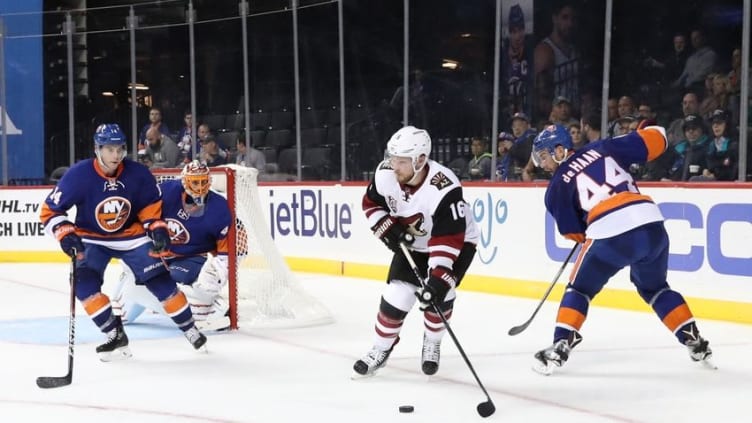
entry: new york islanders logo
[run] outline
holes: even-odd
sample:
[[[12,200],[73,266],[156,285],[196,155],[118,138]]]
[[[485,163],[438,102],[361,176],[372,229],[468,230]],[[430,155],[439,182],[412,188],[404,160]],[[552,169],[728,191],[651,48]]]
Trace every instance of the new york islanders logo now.
[[[167,218],[166,222],[172,243],[178,245],[178,244],[183,245],[188,244],[190,240],[190,234],[182,223],[178,219]]]
[[[131,209],[131,203],[125,198],[116,196],[114,197],[109,197],[98,204],[95,210],[95,217],[100,228],[108,233],[116,232],[123,228],[130,215]]]

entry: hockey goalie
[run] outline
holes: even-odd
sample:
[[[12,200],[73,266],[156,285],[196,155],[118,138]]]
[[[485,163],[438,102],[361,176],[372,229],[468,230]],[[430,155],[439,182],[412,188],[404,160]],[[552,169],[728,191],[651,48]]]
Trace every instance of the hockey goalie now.
[[[168,180],[159,184],[162,193],[163,219],[167,224],[171,239],[170,250],[161,254],[162,262],[169,270],[171,276],[188,298],[197,326],[203,330],[220,330],[230,327],[229,302],[222,295],[228,280],[228,235],[231,225],[235,225],[227,200],[221,195],[211,190],[210,168],[198,161],[192,161],[183,168],[180,179]],[[133,323],[147,310],[163,310],[150,296],[146,287],[136,284],[133,272],[123,264],[123,269],[112,293],[113,307],[121,316],[125,324]],[[239,236],[246,236],[241,229]]]

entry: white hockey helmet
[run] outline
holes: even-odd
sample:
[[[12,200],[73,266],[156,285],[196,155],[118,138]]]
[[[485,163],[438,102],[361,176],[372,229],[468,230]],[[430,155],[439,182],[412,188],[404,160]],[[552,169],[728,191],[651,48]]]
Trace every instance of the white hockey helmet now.
[[[426,131],[412,126],[407,126],[402,128],[392,135],[387,144],[386,154],[388,159],[392,157],[408,157],[412,159],[413,167],[416,171],[420,171],[416,167],[418,159],[422,154],[429,158],[431,150],[431,141],[430,137]]]

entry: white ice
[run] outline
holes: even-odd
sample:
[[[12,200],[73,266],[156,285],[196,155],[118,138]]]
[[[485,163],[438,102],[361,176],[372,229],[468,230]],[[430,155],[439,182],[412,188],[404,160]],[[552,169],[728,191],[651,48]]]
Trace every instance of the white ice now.
[[[449,336],[443,340],[440,372],[430,379],[420,372],[422,320],[416,311],[408,316],[399,343],[386,367],[372,378],[351,381],[352,363],[370,348],[382,283],[368,280],[307,274],[299,275],[306,290],[329,306],[337,322],[312,328],[210,334],[207,354],[196,353],[178,332],[153,339],[131,335],[132,360],[110,363],[100,362],[93,351],[100,339],[79,306],[78,325],[82,334],[76,345],[73,385],[44,391],[35,385],[37,375],[62,376],[67,367],[68,266],[60,264],[0,264],[0,422],[247,422],[251,423],[316,422],[460,422],[485,421],[514,422],[748,422],[752,385],[752,326],[704,320],[698,321],[702,334],[710,340],[718,370],[712,371],[690,360],[685,350],[652,314],[592,308],[583,330],[584,340],[574,351],[568,363],[552,376],[541,376],[531,371],[532,353],[550,344],[557,303],[547,302],[530,328],[516,337],[507,336],[507,329],[526,320],[537,301],[460,291],[451,324],[497,408],[495,415],[483,420],[475,410],[486,399]],[[414,405],[413,414],[399,414],[399,405]],[[42,325],[26,330],[29,319],[42,321]],[[60,342],[35,342],[55,336]]]

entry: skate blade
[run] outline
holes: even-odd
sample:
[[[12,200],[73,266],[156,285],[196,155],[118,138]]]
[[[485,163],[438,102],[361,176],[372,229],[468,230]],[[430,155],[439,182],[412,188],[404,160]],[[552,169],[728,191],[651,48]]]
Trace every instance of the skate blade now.
[[[373,371],[369,373],[363,374],[361,374],[353,370],[350,377],[351,380],[358,380],[367,379],[372,377],[376,375],[376,370]]]
[[[537,360],[532,366],[532,370],[540,374],[545,376],[549,376],[553,373],[556,366],[552,361],[546,364],[541,363],[541,362]]]
[[[701,364],[706,368],[712,370],[718,370],[718,368],[713,361],[709,358],[707,359],[701,360]]]
[[[105,362],[120,361],[125,360],[133,356],[128,346],[124,346],[126,347],[121,347],[114,350],[110,352],[102,352],[98,353],[101,362]]]

